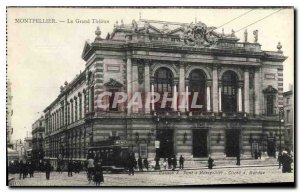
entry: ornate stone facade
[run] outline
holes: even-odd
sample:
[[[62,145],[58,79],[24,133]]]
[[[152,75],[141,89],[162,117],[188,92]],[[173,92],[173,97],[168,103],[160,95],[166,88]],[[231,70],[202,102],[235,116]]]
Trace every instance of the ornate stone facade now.
[[[234,33],[230,34],[220,34],[214,31],[215,27],[208,27],[201,22],[194,24],[182,24],[157,21],[153,23],[147,20],[133,21],[131,25],[121,24],[116,24],[112,33],[105,39],[100,39],[101,30],[97,28],[95,41],[91,43],[86,43],[82,55],[83,60],[86,61],[86,69],[70,83],[66,83],[57,99],[45,109],[46,128],[45,147],[45,157],[55,160],[58,154],[63,154],[64,159],[85,160],[88,147],[117,136],[120,140],[126,140],[131,150],[145,157],[152,158],[156,155],[163,157],[174,154],[183,155],[188,159],[206,158],[210,154],[218,158],[233,157],[240,153],[242,157],[251,157],[255,150],[262,150],[266,155],[273,156],[278,146],[278,108],[283,105],[282,73],[283,67],[282,63],[286,58],[281,51],[262,51],[257,37],[254,43],[240,42]],[[137,91],[147,94],[157,89],[157,72],[161,69],[167,70],[171,80],[170,84],[173,95],[194,90],[200,90],[202,97],[201,102],[204,107],[199,111],[193,111],[188,107],[179,107],[180,98],[175,109],[165,112],[157,111],[154,105],[141,107],[134,105],[129,108],[122,104],[118,105],[118,109],[113,111],[109,108],[103,109],[98,108],[100,102],[109,103],[109,98],[99,100],[99,95],[104,91],[116,90],[126,92],[129,99]],[[278,92],[268,97],[263,91],[270,86]],[[160,149],[155,148],[156,141],[160,141]],[[146,150],[140,150],[146,146]]]

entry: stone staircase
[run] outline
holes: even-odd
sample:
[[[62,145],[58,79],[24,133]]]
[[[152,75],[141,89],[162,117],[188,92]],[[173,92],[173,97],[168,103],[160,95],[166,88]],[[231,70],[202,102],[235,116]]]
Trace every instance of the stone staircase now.
[[[240,162],[241,166],[255,166],[274,165],[278,164],[277,159],[273,157],[265,157],[267,158],[257,159],[241,159]],[[207,158],[206,160],[200,159],[202,160],[189,160],[185,161],[184,166],[186,168],[192,168],[203,167],[207,167],[208,165]],[[236,158],[226,158],[224,159],[216,159],[215,158],[214,163],[216,167],[236,166]]]

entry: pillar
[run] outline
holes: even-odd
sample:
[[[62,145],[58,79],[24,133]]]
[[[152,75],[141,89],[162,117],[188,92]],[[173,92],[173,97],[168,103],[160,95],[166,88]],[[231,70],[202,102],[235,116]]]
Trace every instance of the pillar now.
[[[211,111],[211,107],[210,94],[210,85],[208,84],[206,88],[207,89],[206,92],[206,108],[207,112],[210,112]]]
[[[254,85],[255,101],[255,115],[259,115],[261,112],[262,107],[260,105],[261,93],[260,95],[261,88],[260,90],[261,81],[260,68],[259,68],[255,70],[254,79],[255,83],[254,81]]]
[[[189,93],[188,95],[189,91],[189,87],[187,85],[186,87],[186,95],[185,93],[186,99],[186,110],[188,113],[189,109]]]
[[[182,100],[185,98],[182,98],[183,96],[184,91],[185,93],[185,70],[184,65],[185,65],[182,61],[179,66],[179,92],[178,96],[179,94],[179,106],[181,106]],[[179,110],[181,111],[179,112],[185,112],[185,107],[182,106]]]
[[[144,67],[144,82],[145,98],[146,98],[150,92],[150,68],[149,64],[150,65],[149,61],[146,61]],[[145,101],[145,113],[148,114],[150,113],[150,103],[146,103]],[[146,99],[143,100],[146,101]]]
[[[219,107],[219,112],[222,112],[222,86],[220,82],[219,87],[219,92],[218,90],[219,96],[217,97],[219,97],[218,101]]]
[[[151,110],[154,111],[155,109],[155,107],[154,102],[152,102],[154,99],[154,86],[155,85],[151,84],[151,102],[150,100],[151,104]]]
[[[131,81],[132,87],[132,95],[139,91],[138,73],[138,67],[137,63],[133,63],[132,66],[132,83]],[[133,101],[133,113],[138,113],[139,110],[138,105],[138,101]]]
[[[247,68],[244,72],[244,111],[245,113],[249,113],[250,112],[249,95],[249,72]]]
[[[241,113],[243,111],[242,106],[242,88],[240,85],[238,88],[238,112]]]
[[[129,52],[127,52],[127,61],[126,65],[127,69],[126,68],[127,78],[127,97],[128,95],[127,102],[128,100],[127,105],[130,100],[132,96],[132,85],[131,87],[132,80],[131,76],[132,72],[132,66],[131,57],[131,53]],[[127,113],[130,114],[131,114],[132,110],[132,108],[128,106],[127,107]]]
[[[172,104],[174,107],[174,109],[172,110],[177,111],[177,88],[176,83],[173,87],[173,99]]]
[[[214,113],[216,113],[222,110],[219,109],[221,109],[220,105],[218,101],[218,97],[220,97],[220,94],[218,90],[218,77],[217,66],[213,66],[213,71],[212,75],[213,73],[212,86],[212,108],[214,109],[212,109]]]

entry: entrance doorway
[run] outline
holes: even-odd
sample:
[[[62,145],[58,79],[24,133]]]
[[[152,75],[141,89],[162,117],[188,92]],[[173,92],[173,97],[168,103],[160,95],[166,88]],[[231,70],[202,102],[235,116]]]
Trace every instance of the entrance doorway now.
[[[225,147],[226,152],[226,156],[229,157],[236,157],[240,152],[240,144],[239,146],[240,140],[240,130],[238,129],[228,129],[230,130],[226,130],[226,149]]]
[[[270,158],[271,156],[274,157],[276,156],[276,144],[275,139],[274,137],[270,138],[269,136],[267,143],[267,153]]]
[[[159,147],[156,152],[157,156],[161,158],[166,158],[170,157],[174,155],[174,139],[173,139],[174,134],[174,130],[168,129],[158,129],[157,132],[156,138],[160,143]]]
[[[207,141],[208,129],[194,129],[193,132],[193,157],[207,157],[208,155],[207,145]]]

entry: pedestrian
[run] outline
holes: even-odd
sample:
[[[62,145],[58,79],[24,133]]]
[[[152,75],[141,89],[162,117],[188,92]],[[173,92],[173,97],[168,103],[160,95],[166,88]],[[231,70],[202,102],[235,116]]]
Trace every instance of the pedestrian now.
[[[183,156],[181,155],[179,159],[180,167],[180,169],[183,169],[184,167],[184,162],[185,160]]]
[[[93,158],[89,158],[87,161],[88,176],[89,183],[90,181],[91,183],[93,172],[94,174],[94,166],[95,168],[94,163],[94,159]]]
[[[240,166],[240,154],[237,154],[237,160],[236,165]]]
[[[214,164],[214,160],[212,159],[210,155],[209,154],[208,163],[208,167],[209,169],[213,169]]]
[[[260,150],[259,149],[258,156],[260,160],[262,156],[262,151]]]
[[[172,170],[174,171],[176,169],[177,163],[176,155],[174,155],[172,161],[173,169]]]
[[[104,182],[103,171],[101,163],[101,161],[100,161],[96,164],[95,168],[94,181],[96,186],[100,186],[100,183],[103,182]]]
[[[24,166],[23,161],[22,159],[18,165],[19,177],[20,180],[24,178],[23,174],[24,170],[23,172]]]
[[[139,171],[143,171],[143,164],[141,156],[139,156],[138,161],[138,163]]]
[[[172,158],[170,157],[168,157],[168,169],[171,169],[172,162]]]
[[[23,170],[23,179],[25,179],[27,177],[28,173],[29,166],[29,162],[25,162],[27,163],[24,163]]]
[[[282,154],[281,160],[282,164],[282,173],[291,173],[292,168],[291,170],[292,157],[288,154],[288,152],[287,151],[283,151]]]
[[[146,168],[147,172],[149,168],[149,163],[147,159],[148,158],[145,158],[143,163],[145,168]]]
[[[254,155],[255,159],[258,159],[258,154],[257,150],[255,150]]]
[[[134,171],[135,163],[136,161],[133,153],[130,153],[128,160],[128,167],[129,173],[127,174],[131,175],[134,175]]]
[[[46,163],[45,167],[46,179],[49,180],[50,179],[51,165],[49,159]]]
[[[70,161],[68,163],[68,177],[72,177],[73,167],[73,163],[74,162]]]
[[[30,178],[34,177],[34,170],[35,168],[33,163],[31,162],[29,162],[29,166],[28,169],[29,167],[29,172]]]
[[[278,160],[279,165],[278,169],[280,169],[282,164],[282,156],[283,154],[281,153],[284,153],[280,151],[278,155],[277,162]]]
[[[167,161],[165,157],[163,161],[163,166],[165,170],[166,170],[168,162],[167,164]]]

